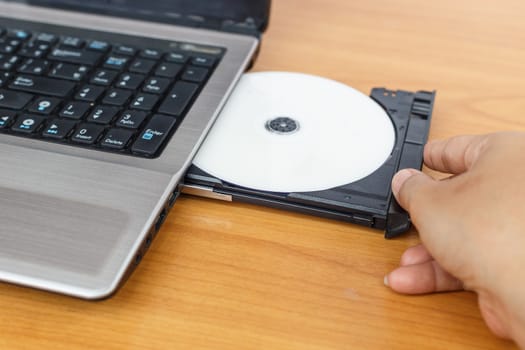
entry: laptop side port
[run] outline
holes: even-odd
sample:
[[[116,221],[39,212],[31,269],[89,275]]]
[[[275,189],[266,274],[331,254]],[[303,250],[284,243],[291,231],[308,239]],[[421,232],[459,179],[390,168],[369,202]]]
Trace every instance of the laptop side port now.
[[[175,203],[176,200],[179,196],[181,192],[180,191],[178,186],[171,194],[168,200],[168,208],[170,208],[171,209]]]
[[[163,209],[159,215],[155,224],[155,231],[158,231],[162,225],[166,218],[167,214],[167,210],[165,209]]]
[[[150,247],[156,235],[160,229],[166,218],[169,210],[173,205],[178,197],[180,193],[178,188],[173,191],[165,205],[165,206],[160,213],[157,218],[154,225],[150,229],[147,236],[143,241],[136,255],[132,265],[131,263],[128,268],[123,279],[123,281],[127,280],[136,266],[138,266],[142,260],[145,254]]]
[[[147,237],[145,243],[145,249],[149,248],[150,247],[153,240],[153,236],[150,232]]]

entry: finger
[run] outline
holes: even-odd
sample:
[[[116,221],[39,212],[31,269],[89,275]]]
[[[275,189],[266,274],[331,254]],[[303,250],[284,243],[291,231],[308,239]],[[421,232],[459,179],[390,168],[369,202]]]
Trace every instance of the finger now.
[[[442,172],[454,174],[462,173],[469,169],[474,164],[481,153],[487,139],[487,135],[470,135],[468,136],[460,136],[454,137],[444,140],[430,142],[425,146],[424,153],[424,163],[430,168]]]
[[[430,177],[415,169],[403,169],[394,176],[392,182],[392,190],[395,197],[399,204],[413,216],[417,217],[418,215],[414,211],[419,210],[423,210],[428,207],[428,203],[432,204],[430,200],[432,196],[427,195],[429,192],[438,193],[435,188],[444,184],[436,181]]]
[[[437,292],[452,291],[463,290],[463,283],[459,280],[444,270],[434,259],[421,264],[405,266],[400,267],[393,271],[385,277],[385,284],[398,293],[407,294],[421,294]]]
[[[493,301],[485,295],[481,294],[483,295],[478,295],[478,301],[480,309],[482,316],[490,330],[498,336],[507,339],[511,339],[510,328],[507,319],[497,307],[496,308]]]
[[[406,249],[401,258],[400,266],[406,266],[419,264],[427,262],[433,260],[433,258],[424,245],[420,244],[413,247]]]

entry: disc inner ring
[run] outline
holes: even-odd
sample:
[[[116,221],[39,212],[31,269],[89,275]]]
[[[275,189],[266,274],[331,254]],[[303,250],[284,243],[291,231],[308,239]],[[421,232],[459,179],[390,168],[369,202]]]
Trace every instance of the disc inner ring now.
[[[300,126],[299,122],[289,117],[281,116],[268,120],[265,125],[266,129],[270,132],[278,134],[289,134],[297,132],[299,130]]]

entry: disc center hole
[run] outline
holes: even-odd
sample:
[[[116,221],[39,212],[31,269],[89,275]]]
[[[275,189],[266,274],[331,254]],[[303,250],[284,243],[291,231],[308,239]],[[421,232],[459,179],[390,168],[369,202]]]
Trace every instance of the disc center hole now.
[[[299,122],[289,117],[284,116],[281,116],[268,120],[265,125],[265,128],[270,132],[278,134],[289,134],[297,132],[299,129]]]

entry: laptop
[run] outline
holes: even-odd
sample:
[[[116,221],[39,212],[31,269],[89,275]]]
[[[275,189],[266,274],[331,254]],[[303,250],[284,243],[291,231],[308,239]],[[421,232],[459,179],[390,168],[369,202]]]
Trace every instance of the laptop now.
[[[88,299],[98,299],[111,296],[141,260],[179,194],[179,183],[205,136],[241,75],[255,59],[261,35],[268,23],[270,0],[167,0],[157,1],[135,0],[48,0],[0,1],[0,230],[0,281],[13,283]]]

